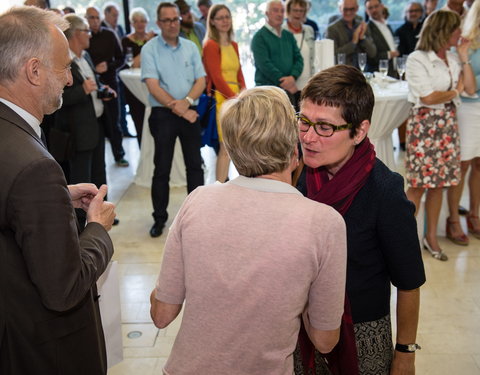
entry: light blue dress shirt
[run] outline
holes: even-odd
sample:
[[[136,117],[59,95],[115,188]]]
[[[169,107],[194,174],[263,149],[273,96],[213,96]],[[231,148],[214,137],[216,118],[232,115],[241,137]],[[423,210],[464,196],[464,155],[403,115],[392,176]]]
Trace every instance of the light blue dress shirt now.
[[[477,86],[477,90],[476,92],[478,96],[477,98],[473,98],[461,97],[462,102],[480,102],[480,48],[478,49],[469,51],[469,58],[471,62],[471,65],[473,72],[475,76]]]
[[[153,78],[159,80],[160,87],[170,94],[174,99],[184,99],[190,91],[196,80],[206,75],[197,46],[192,42],[184,38],[179,37],[177,46],[173,47],[165,42],[160,34],[145,44],[141,51],[141,77],[143,82],[148,78]],[[149,96],[149,102],[152,107],[164,107],[150,93]],[[198,103],[197,99],[194,103],[194,106]]]

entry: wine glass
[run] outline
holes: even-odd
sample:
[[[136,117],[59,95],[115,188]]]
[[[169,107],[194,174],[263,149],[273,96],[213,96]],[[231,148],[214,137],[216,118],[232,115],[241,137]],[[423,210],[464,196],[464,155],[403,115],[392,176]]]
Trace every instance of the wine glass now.
[[[397,60],[397,70],[399,75],[399,79],[402,80],[404,74],[406,69],[406,57],[402,56],[404,57],[398,57]]]
[[[397,50],[398,50],[400,43],[400,38],[397,36],[394,37],[394,42],[396,49]]]
[[[126,48],[125,60],[127,65],[131,68],[133,64],[133,54],[131,46]]]
[[[338,53],[337,56],[337,65],[341,65],[346,63],[346,57],[345,53]]]
[[[359,67],[363,74],[366,65],[367,59],[366,53],[365,53],[361,52],[363,53],[358,53],[358,63]]]
[[[379,72],[383,75],[384,79],[387,75],[388,71],[388,60],[386,59],[382,59],[380,60],[379,61]]]

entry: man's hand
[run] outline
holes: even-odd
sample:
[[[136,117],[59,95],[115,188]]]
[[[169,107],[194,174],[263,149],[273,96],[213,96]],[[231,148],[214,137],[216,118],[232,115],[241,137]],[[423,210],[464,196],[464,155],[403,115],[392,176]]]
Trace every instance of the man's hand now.
[[[108,231],[111,229],[114,219],[116,215],[115,210],[115,206],[113,203],[104,201],[106,195],[108,190],[107,185],[102,185],[95,196],[91,201],[87,213],[87,223],[96,222],[100,224]]]
[[[191,123],[193,123],[197,120],[198,116],[198,113],[195,111],[191,109],[188,109],[183,115],[182,117]]]
[[[281,77],[279,81],[280,81],[280,87],[292,94],[294,94],[299,91],[298,90],[295,79],[293,76],[284,76],[286,77]]]
[[[172,110],[173,113],[182,118],[189,108],[190,104],[184,99],[180,99],[182,100],[172,100],[172,101],[168,103],[168,107]]]
[[[415,375],[415,353],[405,353],[394,351],[394,356],[391,367],[390,371],[390,375]]]
[[[88,183],[82,183],[74,185],[67,185],[72,199],[72,204],[75,208],[79,208],[87,211],[92,200],[98,193],[98,189],[94,184]]]
[[[401,56],[400,55],[400,53],[398,51],[394,50],[390,51],[389,52],[389,58],[391,59],[397,57]]]
[[[82,86],[84,90],[86,95],[88,95],[92,92],[97,90],[98,88],[96,82],[92,78],[88,78],[83,81]]]
[[[367,28],[367,24],[364,21],[360,23],[360,24],[354,31],[352,37],[352,42],[356,44],[361,40],[364,39]]]
[[[95,66],[95,69],[97,73],[101,74],[107,71],[108,69],[108,67],[107,62],[101,62]]]
[[[106,98],[102,98],[102,101],[109,101],[113,99],[114,98],[117,98],[117,94],[116,91],[111,88],[107,85],[103,85],[103,88],[107,88],[109,93],[111,93],[113,96],[113,98],[112,97]]]

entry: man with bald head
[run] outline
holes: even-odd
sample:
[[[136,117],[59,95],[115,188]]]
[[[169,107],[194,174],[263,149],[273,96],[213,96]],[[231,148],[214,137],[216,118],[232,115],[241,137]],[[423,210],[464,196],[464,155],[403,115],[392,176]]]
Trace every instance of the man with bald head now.
[[[358,66],[357,58],[357,54],[361,52],[365,52],[368,58],[374,58],[376,55],[376,48],[370,36],[366,23],[356,18],[358,10],[358,5],[357,0],[340,0],[339,7],[341,14],[341,18],[329,25],[325,34],[325,38],[334,40],[335,55],[341,53],[345,54],[347,65]]]
[[[103,201],[107,190],[106,184],[99,189],[92,184],[67,185],[62,170],[46,149],[39,125],[44,115],[52,113],[62,106],[62,94],[64,87],[72,84],[71,59],[67,41],[62,31],[69,26],[63,19],[54,13],[34,7],[16,7],[0,15],[0,157],[3,162],[0,171],[0,339],[0,375],[27,375],[50,374],[75,375],[106,375],[106,357],[95,283],[106,268],[113,253],[113,245],[107,232],[111,227],[115,214],[113,204]],[[80,235],[76,224],[74,208],[83,208],[87,214],[87,224]]]
[[[301,74],[303,70],[303,59],[294,37],[289,31],[282,29],[282,25],[284,21],[285,11],[283,3],[277,0],[274,0],[267,3],[266,12],[266,24],[254,35],[251,45],[256,68],[255,77],[255,82],[256,86],[271,85],[280,87],[286,91],[292,103],[295,104],[299,96],[299,91],[296,85],[296,80]]]

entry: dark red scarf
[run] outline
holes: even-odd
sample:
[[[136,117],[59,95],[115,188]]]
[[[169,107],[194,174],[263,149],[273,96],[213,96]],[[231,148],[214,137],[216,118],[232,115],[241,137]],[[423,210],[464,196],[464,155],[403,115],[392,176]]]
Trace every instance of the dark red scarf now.
[[[332,206],[344,217],[356,195],[365,184],[376,161],[374,147],[366,137],[356,148],[352,156],[330,180],[325,166],[315,169],[307,167],[306,181],[308,198]],[[344,310],[341,325],[339,342],[331,352],[325,356],[329,368],[333,375],[358,375],[358,361],[351,310],[347,295],[345,295]],[[299,344],[302,355],[303,364],[306,374],[315,373],[315,367],[314,356],[315,350],[307,335],[302,324],[302,328],[299,335]]]

